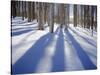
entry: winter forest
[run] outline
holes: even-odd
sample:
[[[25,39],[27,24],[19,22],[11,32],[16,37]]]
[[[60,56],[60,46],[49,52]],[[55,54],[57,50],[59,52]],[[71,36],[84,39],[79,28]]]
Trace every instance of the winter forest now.
[[[97,69],[97,6],[91,5],[72,4],[56,3],[36,2],[26,1],[22,1],[12,0],[11,3],[11,60],[11,69],[11,73],[14,74],[20,74],[37,73],[54,72],[69,71],[84,70],[88,70]]]

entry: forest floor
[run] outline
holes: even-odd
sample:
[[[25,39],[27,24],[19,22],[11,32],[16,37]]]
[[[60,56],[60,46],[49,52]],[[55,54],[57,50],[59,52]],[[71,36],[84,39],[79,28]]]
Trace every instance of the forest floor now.
[[[58,24],[55,23],[54,28],[54,33],[49,33],[49,28],[47,24],[44,25],[45,29],[43,30],[36,30],[38,29],[38,25],[36,21],[37,20],[35,20],[31,22],[27,22],[27,19],[23,20],[21,20],[21,17],[17,17],[13,19],[12,18],[12,23],[11,28],[12,32],[11,38],[12,36],[12,73],[20,74],[29,73],[33,73],[50,72],[68,71],[83,70],[96,69],[97,67],[97,32],[94,31],[93,36],[91,36],[91,32],[90,30],[79,27],[73,27],[73,24],[70,24],[68,30],[64,30],[64,28],[61,29]]]

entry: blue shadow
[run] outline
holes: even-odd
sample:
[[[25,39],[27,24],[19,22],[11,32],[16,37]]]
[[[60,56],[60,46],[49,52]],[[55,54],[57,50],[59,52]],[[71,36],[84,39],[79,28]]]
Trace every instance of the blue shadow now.
[[[83,39],[88,43],[93,46],[96,47],[97,47],[96,43],[94,42],[93,44],[93,40],[92,40],[88,38],[84,37],[76,32],[76,31],[71,28],[70,29],[70,30]]]
[[[16,22],[12,22],[11,20],[11,23],[21,24],[29,22],[27,20],[25,21],[20,20]]]
[[[98,69],[97,68],[90,59],[89,57],[80,45],[74,38],[70,32],[69,31],[68,29],[66,32],[65,30],[66,35],[70,38],[68,39],[73,43],[71,45],[74,47],[81,62],[86,70],[94,69]],[[73,56],[73,58],[74,58],[74,57]]]
[[[30,30],[28,29],[32,30],[30,29],[35,30],[39,28],[37,27],[24,27],[20,28],[10,29],[13,31],[11,32],[18,30],[25,29]]]
[[[29,30],[25,30],[16,32],[11,32],[11,36],[15,36],[20,35],[26,33],[27,33],[33,30],[34,29],[27,29]]]
[[[58,72],[66,70],[65,69],[64,56],[64,39],[62,29],[59,28],[58,36],[56,45],[55,49],[56,47],[55,52],[55,53],[52,59],[54,60],[52,60],[52,64],[53,68],[52,66],[52,72]]]
[[[26,24],[28,23],[27,21],[25,25],[20,24],[20,25],[15,24],[17,25],[11,25],[14,26],[32,26],[37,23],[32,23]],[[23,24],[24,24],[24,23],[23,22]]]
[[[12,74],[20,74],[35,73],[36,71],[36,70],[39,60],[44,56],[45,50],[45,49],[52,41],[54,34],[50,33],[47,33],[47,34],[43,36],[38,40],[36,42],[22,57],[13,65],[12,66]],[[55,34],[57,32],[56,30]]]

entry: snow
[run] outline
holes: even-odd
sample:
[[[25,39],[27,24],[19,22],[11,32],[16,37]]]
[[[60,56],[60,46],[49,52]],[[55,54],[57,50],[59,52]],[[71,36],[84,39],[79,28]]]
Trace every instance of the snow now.
[[[12,20],[12,36],[12,73],[17,74],[34,73],[50,72],[67,71],[83,70],[96,69],[97,63],[97,34],[94,30],[94,33],[92,37],[91,34],[91,30],[86,29],[79,27],[73,27],[73,24],[70,24],[68,30],[64,30],[64,28],[60,29],[59,24],[54,23],[54,33],[49,33],[49,28],[47,24],[43,25],[45,26],[45,29],[43,30],[38,30],[38,24],[36,20],[32,21],[33,22],[28,22],[27,19],[23,20],[22,19],[21,17],[17,17],[13,19]]]

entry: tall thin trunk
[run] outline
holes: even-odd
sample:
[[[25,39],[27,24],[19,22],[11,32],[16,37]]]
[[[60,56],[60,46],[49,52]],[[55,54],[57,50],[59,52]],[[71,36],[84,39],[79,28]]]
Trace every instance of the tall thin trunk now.
[[[60,24],[61,29],[62,28],[64,24],[64,4],[60,4],[59,9],[60,9],[59,12]]]
[[[95,6],[95,22],[94,27],[95,25],[95,31],[97,31],[97,6]]]
[[[31,14],[31,20],[34,20],[35,18],[35,7],[34,2],[31,2],[31,12],[30,10]]]
[[[43,15],[42,3],[38,3],[38,28],[39,30],[43,30],[44,29],[43,22],[43,17],[42,19]]]
[[[78,26],[77,25],[77,5],[74,5],[74,27]]]
[[[92,7],[91,10],[91,14],[92,12],[91,17],[91,25],[92,35],[93,37],[93,32],[94,20],[94,6],[90,6]]]
[[[26,19],[27,17],[27,8],[26,10],[27,6],[26,3],[28,2],[24,1],[24,15]]]
[[[22,20],[24,20],[24,2],[22,1],[21,0],[22,4]]]
[[[32,21],[31,20],[31,2],[28,2],[28,22]]]
[[[14,19],[16,16],[16,1],[11,1],[11,14],[13,17]]]
[[[69,4],[65,5],[65,29],[67,29],[69,25],[69,5],[67,5]]]
[[[54,25],[54,4],[51,3],[49,6],[49,19],[50,23],[49,21],[50,25],[49,23],[50,27],[50,32],[53,33]]]

